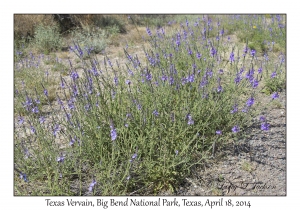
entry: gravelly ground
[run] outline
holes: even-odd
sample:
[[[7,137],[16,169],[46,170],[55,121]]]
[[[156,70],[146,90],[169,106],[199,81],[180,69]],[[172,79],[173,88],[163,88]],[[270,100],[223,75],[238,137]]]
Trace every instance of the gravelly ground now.
[[[191,196],[200,195],[264,195],[269,196],[271,195],[286,196],[286,112],[285,107],[286,93],[282,92],[279,99],[280,107],[271,106],[264,113],[270,125],[270,130],[266,132],[261,131],[258,119],[252,127],[247,130],[248,138],[240,139],[235,145],[232,143],[226,146],[222,151],[218,151],[214,160],[208,161],[204,168],[194,170],[192,176],[189,178],[179,187],[174,195],[180,196],[185,195]],[[270,97],[263,97],[262,100],[263,103],[270,101]],[[161,195],[171,195],[168,192]]]

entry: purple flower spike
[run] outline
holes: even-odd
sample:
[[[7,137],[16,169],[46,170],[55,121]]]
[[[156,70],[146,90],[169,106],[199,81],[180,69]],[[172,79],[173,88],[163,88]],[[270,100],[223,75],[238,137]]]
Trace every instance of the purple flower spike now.
[[[222,135],[222,131],[221,130],[217,130],[216,133],[218,135]]]

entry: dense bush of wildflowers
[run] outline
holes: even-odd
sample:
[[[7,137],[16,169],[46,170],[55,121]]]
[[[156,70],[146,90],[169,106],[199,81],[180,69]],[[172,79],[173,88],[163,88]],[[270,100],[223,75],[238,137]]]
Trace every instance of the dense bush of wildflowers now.
[[[56,94],[58,112],[50,101],[46,85],[42,85],[41,91],[31,95],[25,90],[14,95],[22,104],[25,114],[17,117],[15,133],[15,166],[18,170],[18,178],[41,186],[39,190],[35,189],[33,194],[56,195],[82,195],[86,194],[103,195],[123,195],[147,187],[155,192],[164,189],[175,189],[182,179],[186,177],[194,166],[201,163],[212,154],[213,145],[239,139],[243,132],[259,114],[262,107],[257,97],[260,90],[265,88],[264,79],[274,80],[285,73],[284,54],[280,54],[279,61],[266,59],[267,51],[264,55],[254,49],[249,49],[246,42],[242,47],[230,42],[230,34],[225,36],[226,29],[222,24],[222,19],[213,19],[207,16],[202,16],[191,21],[187,19],[175,30],[168,26],[153,30],[147,26],[145,40],[152,46],[148,49],[144,49],[145,61],[140,59],[137,55],[131,54],[124,50],[127,60],[124,65],[112,62],[108,56],[100,62],[94,54],[84,50],[75,43],[70,47],[71,53],[75,53],[81,61],[83,73],[79,74],[70,60],[69,79],[60,77],[60,94]],[[271,129],[266,116],[259,116],[262,132]],[[46,101],[54,114],[45,114],[38,99]],[[281,96],[275,89],[269,98],[271,102]],[[255,17],[245,17],[258,27],[260,20]],[[285,24],[283,18],[277,19],[281,31]],[[27,194],[28,190],[16,188],[20,194]],[[277,39],[285,39],[284,35],[276,35]],[[270,76],[269,72],[271,68],[275,69]]]

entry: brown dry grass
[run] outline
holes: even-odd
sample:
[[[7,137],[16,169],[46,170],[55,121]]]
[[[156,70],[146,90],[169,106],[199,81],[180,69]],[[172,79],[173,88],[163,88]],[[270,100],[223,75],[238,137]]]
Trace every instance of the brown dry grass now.
[[[38,15],[34,14],[15,14],[14,17],[14,32],[15,36],[20,37],[24,36],[22,37],[33,36],[34,34],[34,30],[36,26],[40,24],[51,25],[55,24],[55,22],[53,16],[49,14]]]

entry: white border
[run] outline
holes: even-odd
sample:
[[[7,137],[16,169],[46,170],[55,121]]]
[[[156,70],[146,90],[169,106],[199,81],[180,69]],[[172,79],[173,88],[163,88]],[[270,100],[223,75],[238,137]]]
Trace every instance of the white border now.
[[[0,196],[1,194],[0,204],[1,208],[6,209],[24,208],[39,209],[46,207],[45,197],[37,197],[33,198],[25,197],[14,197],[13,192],[13,77],[13,13],[109,13],[130,13],[134,14],[139,13],[193,13],[287,13],[287,67],[288,71],[287,76],[287,86],[288,90],[287,97],[287,126],[288,124],[287,133],[287,197],[230,197],[235,200],[250,200],[252,204],[251,209],[282,209],[288,207],[295,207],[299,205],[299,199],[297,195],[300,189],[299,184],[299,139],[296,132],[298,128],[299,105],[298,98],[299,70],[299,36],[299,17],[296,4],[285,1],[264,1],[260,0],[242,1],[226,1],[222,0],[212,1],[161,1],[156,0],[146,1],[137,0],[133,1],[124,0],[114,1],[66,1],[62,0],[42,1],[25,0],[21,1],[5,1],[1,3],[1,65],[0,87],[1,95],[1,119],[0,124],[1,134],[1,151]],[[63,200],[67,197],[51,197],[51,199]],[[211,199],[217,200],[221,197],[207,197]],[[188,197],[193,201],[198,197]],[[76,200],[83,200],[86,198],[73,198]],[[97,198],[90,197],[88,198],[95,201]],[[200,200],[205,200],[205,197],[199,197]],[[75,207],[64,207],[68,210]],[[148,197],[149,201],[156,198]],[[104,198],[108,200],[109,196]]]

